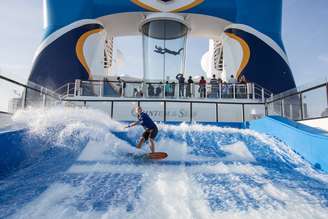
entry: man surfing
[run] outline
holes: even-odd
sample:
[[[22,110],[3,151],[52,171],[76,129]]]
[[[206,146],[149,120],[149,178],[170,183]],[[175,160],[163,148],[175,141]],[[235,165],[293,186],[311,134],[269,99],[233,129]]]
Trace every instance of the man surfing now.
[[[148,115],[147,113],[143,112],[142,108],[139,105],[135,110],[137,115],[138,121],[132,123],[125,128],[130,128],[140,124],[141,125],[143,126],[145,130],[136,147],[136,148],[140,149],[145,142],[145,141],[149,140],[150,144],[150,149],[152,153],[155,153],[155,140],[154,140],[158,132],[158,129],[156,125]]]

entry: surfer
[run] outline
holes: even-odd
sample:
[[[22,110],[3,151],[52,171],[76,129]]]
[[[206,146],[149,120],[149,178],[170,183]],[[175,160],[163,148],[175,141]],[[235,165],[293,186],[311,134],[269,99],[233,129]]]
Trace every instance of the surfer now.
[[[145,142],[145,141],[149,140],[150,144],[150,149],[153,154],[155,151],[155,140],[154,140],[158,132],[158,129],[156,125],[152,120],[147,113],[143,112],[142,108],[139,106],[137,107],[136,107],[135,111],[137,115],[138,121],[132,123],[125,128],[130,128],[140,124],[141,125],[143,126],[145,130],[136,147],[136,148],[140,149]]]

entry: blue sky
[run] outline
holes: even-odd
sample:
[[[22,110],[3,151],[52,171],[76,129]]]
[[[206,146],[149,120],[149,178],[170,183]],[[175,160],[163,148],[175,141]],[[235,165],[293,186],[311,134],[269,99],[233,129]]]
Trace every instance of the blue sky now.
[[[295,79],[298,85],[318,80],[322,80],[328,76],[328,0],[284,0],[283,23],[283,38]],[[42,38],[43,29],[42,0],[0,0],[0,26],[2,30],[0,37],[0,72],[3,74],[24,82],[28,77],[31,66],[34,53]],[[207,48],[207,42],[201,39],[196,39],[198,47],[189,47],[189,53],[197,54],[192,57],[188,56],[187,65],[194,71],[201,71],[200,64],[200,58]],[[123,51],[131,45],[135,46],[135,42],[128,39],[117,44]],[[141,69],[141,63],[135,63],[137,67]],[[126,60],[131,60],[128,56]],[[129,72],[129,69],[124,70]]]

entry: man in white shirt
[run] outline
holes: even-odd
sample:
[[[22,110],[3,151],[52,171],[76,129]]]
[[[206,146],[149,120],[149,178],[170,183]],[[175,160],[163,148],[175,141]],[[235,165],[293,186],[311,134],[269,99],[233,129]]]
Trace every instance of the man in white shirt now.
[[[234,77],[234,75],[231,75],[228,81],[228,83],[235,84],[233,83],[237,83],[237,81]]]

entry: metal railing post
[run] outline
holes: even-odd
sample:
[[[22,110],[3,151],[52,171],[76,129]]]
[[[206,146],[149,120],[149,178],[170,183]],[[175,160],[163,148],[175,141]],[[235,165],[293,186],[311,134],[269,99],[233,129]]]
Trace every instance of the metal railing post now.
[[[219,98],[222,99],[222,85],[223,84],[219,83]]]
[[[220,104],[216,103],[216,121],[218,124],[219,120],[219,112],[218,105]]]
[[[205,84],[205,98],[208,98],[208,86],[209,85]]]
[[[67,86],[67,90],[66,95],[69,96],[69,94],[70,84],[68,82]]]
[[[42,88],[41,90],[41,94],[43,95],[42,107],[45,107],[46,105],[46,98],[47,89],[46,88]],[[44,94],[43,89],[45,89],[46,91]]]
[[[328,80],[326,83],[326,93],[327,103],[327,107],[328,105]]]
[[[281,102],[281,115],[283,118],[285,114],[284,109],[284,99],[282,99]]]
[[[77,80],[75,80],[74,85],[74,97],[78,96],[77,95],[77,89],[78,91],[77,86]]]
[[[163,98],[166,99],[166,93],[165,88],[166,84],[164,82],[163,87]]]
[[[193,120],[193,114],[192,116],[193,112],[193,107],[192,109],[193,105],[191,101],[190,104],[190,122],[194,121]]]
[[[164,122],[166,122],[166,115],[167,117],[166,113],[166,109],[167,105],[166,107],[166,101],[164,101]]]
[[[233,87],[233,99],[236,99],[236,84],[234,82]]]
[[[114,107],[114,101],[111,101],[111,116],[110,114],[111,119],[113,119]]]
[[[243,103],[242,106],[242,121],[245,122],[245,107]]]
[[[76,80],[77,88],[77,96],[82,96],[83,94],[83,81],[79,80]]]
[[[255,97],[255,85],[256,84],[252,83],[252,98],[254,101]]]
[[[142,81],[141,84],[143,92],[143,96],[141,97],[146,98],[146,93],[148,98],[149,97],[148,94],[149,96],[148,91],[149,84],[148,83],[148,87],[146,83]],[[154,94],[153,94],[152,98],[153,98]],[[155,92],[156,91],[152,92],[155,93]]]
[[[247,99],[249,99],[249,92],[250,94],[248,87],[249,89],[248,83],[246,83],[246,91]]]
[[[123,83],[121,80],[120,85],[120,93],[121,91],[120,96],[120,97],[124,97],[124,92]]]
[[[262,95],[262,102],[264,102],[265,95],[264,90],[264,88],[261,89]]]
[[[25,90],[26,91],[22,93],[24,93],[22,104],[22,108],[25,109],[26,108],[27,94],[27,89],[28,89],[26,86]]]
[[[103,88],[104,84],[102,80],[99,85],[99,93],[100,91],[99,96],[102,97],[103,97]]]
[[[305,119],[304,118],[303,105],[303,96],[302,98],[303,94],[302,92],[298,95],[300,95],[299,99],[300,97],[300,106],[301,120]]]

